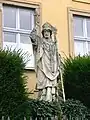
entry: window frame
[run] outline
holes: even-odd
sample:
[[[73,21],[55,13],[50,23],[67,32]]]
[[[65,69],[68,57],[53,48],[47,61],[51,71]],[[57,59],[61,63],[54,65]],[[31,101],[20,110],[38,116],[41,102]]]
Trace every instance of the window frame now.
[[[90,17],[90,11],[80,9],[70,8],[70,6],[67,10],[68,16],[68,33],[69,47],[69,55],[74,56],[75,56],[74,45],[74,39],[73,26],[73,19],[74,21],[73,16],[76,15],[77,16]],[[78,38],[77,36],[76,39]],[[85,32],[85,34],[86,34],[86,33]],[[83,39],[83,38],[82,37],[82,39]]]
[[[85,45],[85,54],[90,54],[88,47],[88,43],[90,42],[90,37],[88,37],[87,26],[87,21],[88,17],[83,16],[79,16],[79,17],[83,17],[83,28],[84,32],[83,30],[84,36],[83,37],[81,36],[75,36],[74,34],[74,41],[81,41],[86,43],[84,43]],[[76,14],[75,16],[77,16]],[[74,19],[74,16],[73,17]],[[89,17],[89,19],[90,19],[90,18]],[[83,54],[83,53],[82,52],[82,54]]]
[[[17,7],[16,5],[17,9],[16,7],[16,21],[15,19],[16,23],[16,27],[14,28],[8,27],[4,27],[4,22],[3,23],[3,32],[16,33],[17,34],[16,37],[16,43],[20,45],[20,34],[29,35],[31,31],[31,29],[35,28],[34,27],[34,23],[33,24],[32,28],[29,30],[21,29],[20,28],[20,11],[19,11],[21,7]],[[8,6],[7,7],[11,5],[3,5],[2,10],[3,18],[2,16],[2,21],[4,21],[4,15],[3,11],[4,7],[4,6]],[[31,22],[32,20],[34,22],[34,17],[33,19],[33,17],[30,18],[32,18]],[[4,37],[3,39],[3,44],[4,42]],[[11,6],[12,8],[13,10],[13,6]],[[31,13],[29,14],[33,15]],[[26,7],[25,9],[27,9]],[[29,11],[31,12],[31,10]],[[16,6],[14,6],[14,7],[15,7]],[[23,9],[24,9],[24,8],[23,7]],[[28,8],[28,10],[29,10],[29,9]],[[4,36],[4,35],[3,34],[3,36]]]
[[[1,34],[0,38],[1,36],[0,40],[0,44],[1,42],[0,47],[3,48],[3,40],[4,42],[3,36],[3,18],[2,20],[3,16],[3,6],[4,4],[8,6],[10,5],[20,7],[24,8],[22,7],[24,7],[28,9],[35,9],[34,19],[35,17],[34,23],[36,27],[38,23],[39,28],[38,29],[39,32],[37,33],[40,33],[41,29],[40,25],[41,27],[41,20],[42,22],[41,17],[41,3],[34,2],[28,1],[30,2],[24,1],[22,1],[18,2],[20,1],[16,2],[18,1],[6,0],[8,1],[4,0],[1,0],[0,3],[0,10],[1,14],[0,12],[1,19],[0,24],[1,26],[0,30],[1,28],[0,36]],[[30,70],[35,70],[35,66],[34,68],[24,68],[29,70],[32,69]],[[19,32],[24,33],[26,33],[26,31],[22,30]],[[30,34],[30,29],[29,31],[27,30],[27,34]],[[8,29],[6,28],[4,28],[5,31],[8,31]],[[14,29],[13,30],[15,33],[18,32]],[[12,29],[9,29],[10,32],[12,32]]]

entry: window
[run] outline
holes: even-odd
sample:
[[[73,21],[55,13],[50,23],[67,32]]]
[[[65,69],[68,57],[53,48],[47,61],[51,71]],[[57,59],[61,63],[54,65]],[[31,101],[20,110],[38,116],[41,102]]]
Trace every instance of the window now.
[[[80,55],[78,54],[82,55],[89,54],[90,56],[90,18],[81,16],[75,16],[74,14],[73,18],[74,16],[74,25],[73,23],[74,27],[73,25],[74,31],[74,47],[75,55]]]
[[[34,27],[34,10],[32,9],[20,8],[12,6],[3,6],[3,39],[4,37],[3,42],[3,47],[4,49],[11,48],[11,50],[16,49],[16,50],[21,49],[22,49],[24,53],[28,53],[29,56],[24,56],[27,60],[27,58],[28,57],[28,60],[29,60],[26,65],[26,68],[34,68],[34,58],[32,44],[30,40],[29,35],[31,31]]]

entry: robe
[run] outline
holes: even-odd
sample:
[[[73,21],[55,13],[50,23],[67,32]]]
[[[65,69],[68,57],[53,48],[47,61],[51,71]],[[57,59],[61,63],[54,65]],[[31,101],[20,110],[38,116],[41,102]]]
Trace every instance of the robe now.
[[[37,44],[36,59],[36,66],[37,82],[37,89],[40,90],[38,89],[43,89],[49,87],[56,87],[57,85],[57,78],[59,74],[59,66],[58,62],[56,46],[55,41],[54,43],[51,39],[47,41],[45,38],[42,38],[41,41],[37,42],[39,44]]]

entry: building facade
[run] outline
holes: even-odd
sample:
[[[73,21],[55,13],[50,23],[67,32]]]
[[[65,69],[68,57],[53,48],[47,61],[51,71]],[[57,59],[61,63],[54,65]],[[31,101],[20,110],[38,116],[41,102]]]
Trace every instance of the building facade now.
[[[4,49],[5,48],[6,50],[8,46],[11,50],[16,49],[16,50],[21,49],[25,52],[28,53],[25,60],[29,60],[26,65],[26,69],[25,67],[27,78],[28,76],[28,85],[29,91],[31,91],[33,96],[34,95],[35,95],[36,78],[35,73],[34,56],[33,51],[32,44],[29,38],[29,35],[32,29],[37,25],[39,30],[41,30],[41,25],[46,22],[48,22],[57,28],[58,49],[59,53],[63,56],[74,55],[82,54],[80,55],[89,54],[90,54],[90,5],[90,0],[0,0],[0,47]]]

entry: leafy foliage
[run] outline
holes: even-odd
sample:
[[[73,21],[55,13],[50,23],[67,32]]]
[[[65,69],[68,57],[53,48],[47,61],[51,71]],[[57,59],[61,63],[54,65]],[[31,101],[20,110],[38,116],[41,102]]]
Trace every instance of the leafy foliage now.
[[[66,99],[66,102],[61,104],[62,112],[63,110],[63,115],[67,117],[68,119],[69,120],[73,120],[71,119],[76,120],[89,120],[90,118],[90,116],[87,109],[80,101],[76,100],[76,101],[72,99],[68,99],[67,101]]]
[[[63,66],[64,64],[64,70],[63,75],[64,83],[66,98],[70,98],[70,99],[72,98],[78,100],[79,100],[86,106],[90,108],[90,56],[86,55],[88,56],[82,56],[84,57],[79,56],[72,58],[72,57],[65,59]]]
[[[33,118],[44,117],[42,118],[55,116],[57,115],[60,115],[61,111],[60,106],[57,102],[52,103],[52,102],[41,101],[36,99],[29,99],[29,100],[22,104],[17,110],[18,115],[15,116],[17,116],[16,119],[20,116],[29,116],[28,119],[31,115]]]
[[[30,116],[34,117],[33,118],[33,120],[35,120],[36,116],[38,119],[42,117],[45,118],[47,117],[50,118],[54,116],[58,116],[59,119],[57,120],[61,120],[65,118],[67,119],[68,117],[68,120],[73,120],[71,119],[76,120],[76,119],[81,120],[88,120],[90,119],[90,115],[87,109],[81,102],[76,100],[76,101],[72,99],[69,99],[64,102],[59,101],[57,102],[52,103],[52,102],[41,101],[33,99],[29,99],[29,100],[25,102],[20,106],[18,108],[16,112],[18,112],[15,115],[14,120],[22,120],[25,115],[27,119],[28,120],[30,120]]]
[[[12,53],[10,50],[1,50],[0,48],[0,117],[5,115],[6,119],[8,115],[11,119],[21,120],[25,117],[24,116],[28,117],[28,120],[30,116],[33,116],[33,118],[41,116],[44,117],[50,117],[60,113],[58,112],[60,112],[56,103],[51,103],[43,101],[36,100],[34,99],[29,99],[28,97],[29,93],[27,92],[26,85],[26,76],[24,75],[25,71],[24,69],[25,67],[25,62],[23,60],[23,54],[20,50],[16,52],[15,49]]]
[[[0,118],[2,115],[6,117],[9,116],[11,116],[9,117],[13,119],[11,120],[22,120],[25,115],[27,118],[27,120],[30,120],[29,116],[33,116],[33,120],[36,117],[40,117],[42,116],[43,118],[48,117],[57,116],[61,117],[61,111],[64,113],[62,114],[68,117],[69,116],[73,117],[76,116],[82,116],[86,117],[87,111],[86,107],[83,106],[80,102],[69,100],[64,103],[56,102],[50,103],[52,102],[41,101],[33,99],[29,99],[28,97],[29,93],[27,92],[26,85],[26,78],[24,74],[25,63],[23,60],[23,55],[21,51],[17,51],[16,53],[15,49],[12,53],[10,50],[4,51],[6,50],[0,50]],[[65,66],[64,67],[65,69]]]
[[[29,93],[27,92],[26,85],[26,78],[24,74],[25,62],[24,63],[23,59],[22,55],[23,57],[22,51],[18,50],[16,53],[15,49],[12,53],[10,50],[1,50],[0,48],[0,115],[11,116],[17,108],[20,105],[28,99],[28,97]]]

